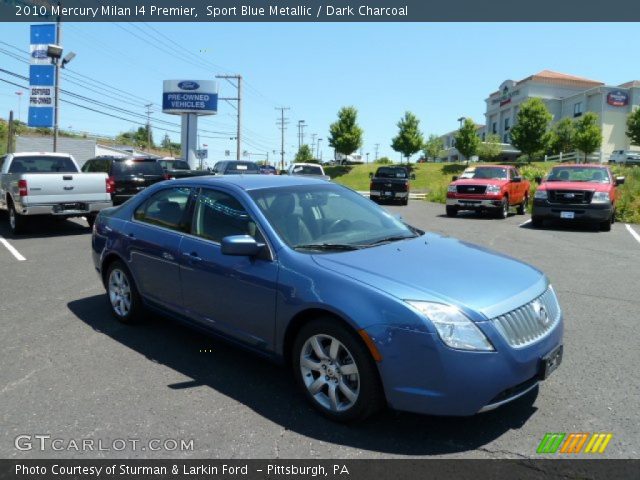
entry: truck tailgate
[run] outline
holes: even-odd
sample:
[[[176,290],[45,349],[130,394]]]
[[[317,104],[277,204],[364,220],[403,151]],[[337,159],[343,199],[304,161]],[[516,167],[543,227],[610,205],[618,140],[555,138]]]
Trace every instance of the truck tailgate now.
[[[106,183],[107,175],[103,173],[37,173],[29,174],[21,174],[21,178],[27,182],[28,195],[22,201],[28,204],[43,204],[77,202],[101,202],[110,201],[110,196],[106,190]]]

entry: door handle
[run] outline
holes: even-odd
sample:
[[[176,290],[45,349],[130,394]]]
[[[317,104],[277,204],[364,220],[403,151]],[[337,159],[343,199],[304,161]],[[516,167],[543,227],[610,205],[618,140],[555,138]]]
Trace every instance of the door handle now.
[[[198,254],[197,252],[193,252],[189,253],[185,252],[182,254],[192,260],[197,261],[201,261],[202,259]]]
[[[128,233],[127,236],[132,239],[135,239],[136,238],[134,233]]]

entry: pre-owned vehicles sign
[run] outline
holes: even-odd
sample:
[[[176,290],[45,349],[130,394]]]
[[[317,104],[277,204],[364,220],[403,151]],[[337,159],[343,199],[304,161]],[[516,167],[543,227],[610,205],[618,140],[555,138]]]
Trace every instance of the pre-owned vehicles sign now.
[[[216,82],[208,80],[165,80],[163,83],[163,112],[172,114],[193,113],[201,115],[211,115],[217,113],[218,93]]]

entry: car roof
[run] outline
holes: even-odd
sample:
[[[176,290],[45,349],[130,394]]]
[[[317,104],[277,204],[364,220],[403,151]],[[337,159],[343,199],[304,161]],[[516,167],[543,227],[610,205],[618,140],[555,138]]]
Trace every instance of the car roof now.
[[[481,165],[476,165],[475,168],[481,168],[479,167],[488,168],[518,168],[513,165],[508,165],[496,164],[498,165],[490,164],[479,164]]]
[[[55,152],[14,152],[16,153],[12,153],[13,157],[30,156],[50,156],[67,157],[71,157],[71,154],[67,153]]]
[[[322,185],[327,185],[329,182],[319,179],[309,178],[301,176],[296,176],[250,175],[244,175],[229,175],[227,176],[217,175],[194,177],[171,181],[182,185],[195,184],[199,186],[214,186],[222,184],[232,185],[244,190],[254,190],[280,187]]]

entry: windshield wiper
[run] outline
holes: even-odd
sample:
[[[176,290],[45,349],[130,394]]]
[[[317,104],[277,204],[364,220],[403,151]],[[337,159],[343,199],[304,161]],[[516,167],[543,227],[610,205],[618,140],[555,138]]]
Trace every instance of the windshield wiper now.
[[[309,250],[324,250],[347,251],[357,250],[363,247],[349,244],[324,243],[319,244],[302,244],[292,247],[296,250],[302,249]]]
[[[380,245],[378,244],[390,243],[407,239],[415,238],[419,236],[420,235],[395,235],[386,237],[367,244],[367,246]]]

